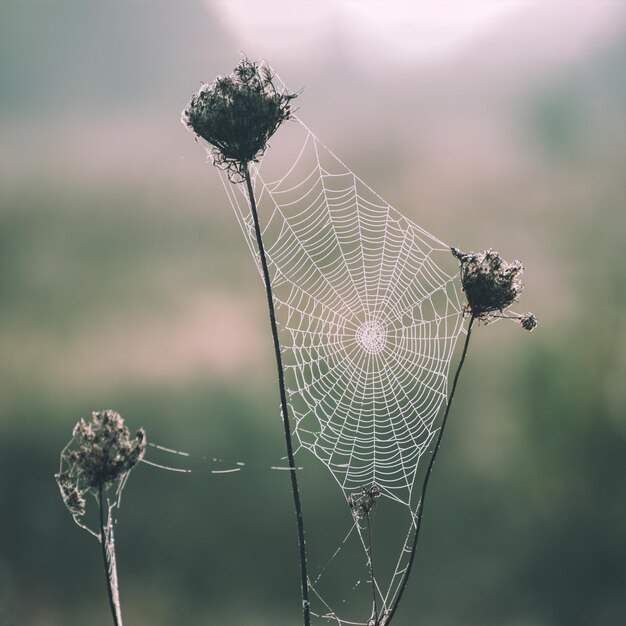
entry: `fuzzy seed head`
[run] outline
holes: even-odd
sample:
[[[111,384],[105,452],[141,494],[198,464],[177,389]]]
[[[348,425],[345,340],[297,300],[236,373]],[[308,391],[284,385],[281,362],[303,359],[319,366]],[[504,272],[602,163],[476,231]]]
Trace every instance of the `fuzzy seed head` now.
[[[76,447],[68,453],[69,462],[74,464],[78,473],[83,477],[87,487],[97,487],[112,482],[125,474],[140,461],[145,452],[145,433],[141,428],[131,440],[129,431],[120,415],[111,410],[92,412],[92,419],[88,422],[81,418],[73,430],[73,437]]]
[[[370,488],[362,487],[360,492],[351,494],[348,498],[348,504],[355,519],[360,519],[367,515],[372,510],[381,494],[380,486],[373,484]]]
[[[473,317],[482,321],[488,321],[489,317],[495,313],[500,313],[518,299],[523,289],[520,279],[524,267],[520,261],[507,262],[501,258],[499,254],[491,249],[476,253],[464,253],[454,247],[451,252],[460,261],[460,272],[462,287],[467,299],[465,312]]]
[[[82,517],[85,513],[85,496],[89,493],[96,495],[100,489],[106,489],[114,483],[119,486],[128,473],[144,456],[146,445],[145,431],[141,429],[132,437],[121,416],[113,410],[94,411],[90,420],[80,419],[74,427],[71,440],[61,455],[61,469],[55,476],[64,502],[74,517]]]
[[[268,68],[262,67],[244,58],[230,75],[218,77],[212,84],[203,84],[194,94],[182,114],[181,122],[213,147],[212,154],[215,165],[228,171],[232,182],[241,182],[246,165],[258,160],[265,150],[269,139],[283,122],[292,117],[291,102],[298,95],[277,89],[273,82],[274,76]]]

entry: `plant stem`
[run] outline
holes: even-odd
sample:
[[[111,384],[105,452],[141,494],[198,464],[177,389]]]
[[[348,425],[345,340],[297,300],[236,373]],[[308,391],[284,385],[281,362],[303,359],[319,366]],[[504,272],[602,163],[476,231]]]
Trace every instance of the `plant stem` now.
[[[377,605],[376,586],[374,567],[373,545],[372,544],[371,527],[369,511],[365,513],[368,533],[368,538],[369,566],[371,582],[372,586],[373,598],[374,626],[379,626],[379,617]]]
[[[467,333],[463,348],[462,355],[456,370],[448,402],[430,461],[427,468],[420,496],[417,512],[417,518],[414,538],[408,563],[396,597],[383,623],[383,626],[388,626],[393,618],[405,589],[409,578],[414,561],[423,517],[424,506],[427,489],[435,460],[438,453],[450,410],[457,386],[460,373],[466,358],[473,325],[476,318],[472,315],[468,324]]]
[[[100,540],[104,565],[109,602],[115,626],[122,626],[122,619],[117,586],[113,587],[113,582],[117,577],[113,539],[113,532],[112,525],[109,529],[111,522],[107,506],[107,512],[105,516],[103,485],[100,483],[98,494],[100,525]],[[108,550],[109,544],[109,536],[111,540],[112,552],[110,555]]]
[[[306,550],[302,510],[295,466],[292,440],[284,378],[284,372],[270,278],[254,194],[251,181],[248,164],[244,163],[243,169],[255,230],[256,237],[261,263],[269,313],[278,377],[278,381],[285,440],[290,471],[293,500],[298,532],[301,584],[303,618],[304,626],[310,626],[310,611],[308,589],[308,579],[306,557]]]

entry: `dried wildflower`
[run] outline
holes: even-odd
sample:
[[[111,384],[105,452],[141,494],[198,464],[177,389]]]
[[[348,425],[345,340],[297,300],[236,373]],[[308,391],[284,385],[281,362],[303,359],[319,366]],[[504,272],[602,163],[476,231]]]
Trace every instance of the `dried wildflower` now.
[[[348,498],[348,504],[355,518],[360,519],[369,514],[375,505],[381,493],[379,486],[374,484],[369,488],[362,487],[360,492],[351,494]]]
[[[523,328],[528,331],[532,331],[539,323],[537,319],[533,314],[529,312],[529,313],[523,315],[519,317],[519,321],[522,327]]]
[[[479,320],[486,321],[496,312],[501,312],[517,300],[522,291],[523,287],[519,279],[523,271],[523,267],[520,261],[507,262],[502,259],[498,253],[490,249],[477,253],[464,253],[453,247],[451,252],[460,262],[460,270],[462,287],[467,299],[466,313]]]
[[[145,452],[146,442],[144,430],[140,429],[133,438],[120,415],[112,410],[94,411],[90,421],[81,418],[73,430],[72,439],[63,452],[61,458],[61,470],[55,477],[60,489],[63,500],[74,517],[85,515],[85,494],[89,492],[96,494],[98,489],[107,488],[110,484],[122,480],[128,473],[142,458]]]
[[[128,428],[124,426],[123,420],[119,414],[111,410],[92,412],[92,422],[87,422],[82,418],[75,426],[73,436],[77,449],[71,450],[68,455],[68,459],[72,462],[83,479],[86,486],[90,488],[105,485],[119,478],[125,474],[141,460],[145,451],[145,433],[141,429],[136,433],[135,438],[131,440]]]
[[[298,95],[279,90],[273,83],[274,74],[266,67],[261,68],[255,63],[244,58],[230,75],[217,78],[212,84],[203,84],[194,94],[183,112],[181,120],[190,130],[213,146],[212,152],[214,164],[228,171],[232,180],[241,181],[248,163],[257,161],[266,149],[268,141],[282,123],[291,117],[291,101]]]
[[[146,443],[145,432],[141,428],[133,438],[120,415],[112,410],[93,411],[91,420],[80,419],[73,429],[72,438],[61,454],[61,467],[55,477],[65,504],[76,522],[99,540],[102,546],[103,562],[106,574],[109,602],[115,626],[122,626],[122,617],[120,604],[115,551],[113,509],[119,505],[122,489],[129,471],[144,457]],[[87,494],[93,495],[98,503],[98,530],[91,528],[85,520]],[[111,502],[107,489],[115,484],[116,501]]]

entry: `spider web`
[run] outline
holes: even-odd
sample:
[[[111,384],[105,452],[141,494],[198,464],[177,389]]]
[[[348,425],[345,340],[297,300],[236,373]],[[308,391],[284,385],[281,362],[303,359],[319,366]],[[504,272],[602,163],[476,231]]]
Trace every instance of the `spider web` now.
[[[450,248],[392,208],[338,159],[300,120],[295,120],[302,137],[296,159],[284,176],[269,181],[265,174],[267,158],[253,168],[252,175],[277,311],[294,433],[301,445],[326,465],[346,494],[365,486],[378,485],[385,495],[409,506],[418,463],[436,433],[435,420],[446,400],[449,368],[456,341],[462,327],[462,313],[457,274],[444,272],[437,260],[450,258]],[[243,186],[224,185],[257,265],[261,270],[251,214]]]
[[[395,210],[332,153],[298,117],[281,127],[262,161],[250,167],[277,313],[293,432],[299,444],[296,451],[307,450],[328,468],[348,501],[354,493],[376,486],[382,496],[410,509],[409,530],[387,587],[372,579],[384,610],[393,599],[406,566],[408,550],[416,525],[414,490],[420,459],[431,449],[447,399],[449,369],[458,336],[463,330],[463,311],[457,264],[451,261],[450,247]],[[243,185],[232,185],[224,175],[223,184],[260,273],[261,266],[248,199]],[[356,518],[344,544],[355,529],[370,564],[370,552],[362,525]],[[339,619],[320,596],[328,611],[323,616],[341,623],[357,623]]]

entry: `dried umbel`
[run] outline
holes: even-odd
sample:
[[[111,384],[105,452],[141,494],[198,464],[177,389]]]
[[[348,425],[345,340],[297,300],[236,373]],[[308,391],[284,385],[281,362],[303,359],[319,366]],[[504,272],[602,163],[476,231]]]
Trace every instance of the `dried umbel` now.
[[[145,432],[141,429],[132,437],[121,416],[113,410],[93,411],[91,420],[82,419],[74,426],[72,439],[61,455],[61,469],[55,477],[59,486],[64,502],[74,517],[83,516],[85,512],[85,494],[91,492],[95,495],[98,490],[105,489],[110,485],[122,481],[128,473],[144,456],[146,444]]]
[[[467,299],[465,313],[480,321],[487,322],[496,318],[516,319],[525,330],[532,331],[538,324],[538,320],[532,313],[503,315],[503,311],[519,298],[523,288],[520,278],[524,268],[520,261],[507,262],[502,259],[497,252],[490,249],[477,253],[464,253],[455,248],[451,248],[452,254],[459,260],[462,287]]]
[[[375,505],[377,500],[381,494],[379,486],[375,484],[368,488],[362,487],[360,492],[351,494],[348,499],[348,503],[353,515],[356,519],[360,519],[369,514]]]
[[[227,170],[232,180],[241,180],[247,164],[258,160],[265,150],[269,139],[283,122],[291,117],[291,101],[298,95],[279,90],[272,81],[274,77],[270,70],[244,58],[231,75],[217,78],[212,84],[203,84],[193,95],[182,115],[182,123],[214,147],[212,153],[215,165]]]
[[[501,312],[517,300],[523,289],[520,279],[523,269],[520,261],[507,262],[502,259],[499,254],[491,249],[476,253],[464,253],[454,247],[451,252],[459,261],[462,287],[467,299],[466,312],[475,318],[486,322],[494,312]]]

